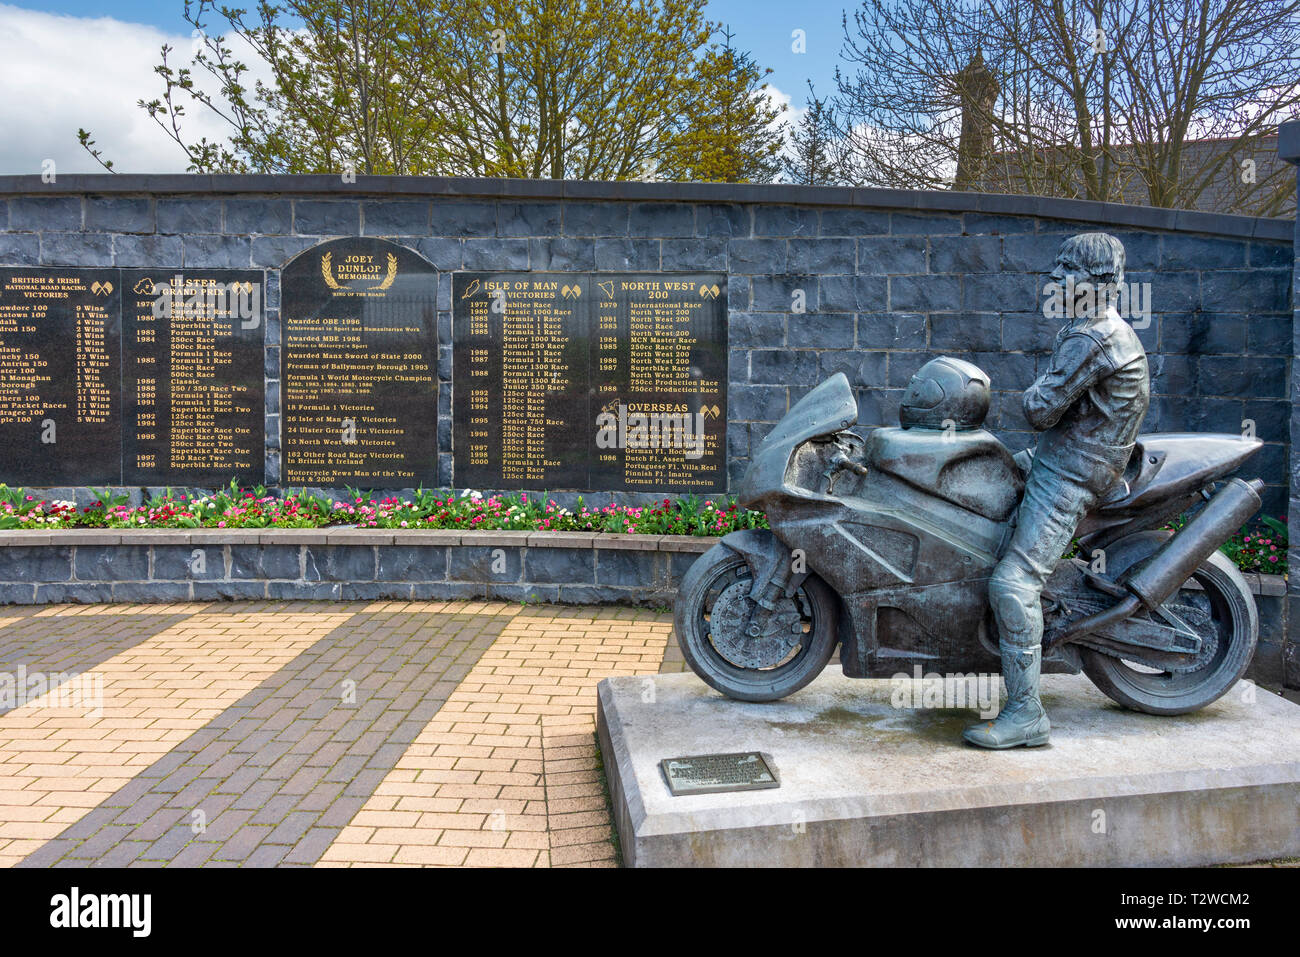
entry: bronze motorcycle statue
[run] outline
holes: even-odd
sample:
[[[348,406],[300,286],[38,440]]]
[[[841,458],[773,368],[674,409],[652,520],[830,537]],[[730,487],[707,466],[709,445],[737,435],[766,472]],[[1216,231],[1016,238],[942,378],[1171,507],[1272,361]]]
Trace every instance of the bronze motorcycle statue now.
[[[989,577],[1011,535],[1030,454],[1014,455],[978,421],[951,422],[944,428],[877,428],[865,440],[850,430],[857,421],[857,401],[846,377],[837,373],[801,399],[759,445],[738,492],[741,505],[766,512],[771,529],[733,532],[696,561],[683,579],[675,609],[675,630],[686,661],[700,678],[728,697],[748,701],[779,700],[812,682],[838,649],[847,677],[883,677],[921,667],[939,673],[997,672],[998,642],[989,604]],[[1227,477],[1262,445],[1259,441],[1235,435],[1159,433],[1140,436],[1121,479],[1079,525],[1077,557],[1061,558],[1043,591],[1043,672],[1085,673],[1108,697],[1128,708],[1164,716],[1198,710],[1226,693],[1250,665],[1258,634],[1258,612],[1245,579],[1218,547],[1259,509],[1262,482]],[[1176,532],[1161,527],[1199,505],[1199,511]]]

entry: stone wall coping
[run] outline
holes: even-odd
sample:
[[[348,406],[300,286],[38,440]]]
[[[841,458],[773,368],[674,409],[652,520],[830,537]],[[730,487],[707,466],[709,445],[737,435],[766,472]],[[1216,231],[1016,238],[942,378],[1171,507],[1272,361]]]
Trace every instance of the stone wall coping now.
[[[733,203],[829,206],[958,213],[969,212],[1087,221],[1091,223],[1279,241],[1294,241],[1295,220],[1246,216],[1029,195],[855,187],[832,187],[780,184],[661,183],[406,176],[357,176],[355,183],[343,183],[339,175],[254,174],[240,175],[169,174],[63,174],[53,183],[45,183],[39,174],[0,176],[0,198],[43,195],[170,194],[327,196],[331,198],[367,199],[405,197],[485,199]],[[1288,159],[1300,134],[1283,124],[1279,137],[1279,152]]]
[[[214,529],[20,529],[0,531],[0,546],[157,545],[205,545],[210,547],[231,544],[286,545],[460,545],[485,547],[582,548],[674,552],[703,552],[719,541],[717,537],[561,531],[523,531],[497,530],[471,531],[423,529],[388,529],[332,526],[323,528]]]

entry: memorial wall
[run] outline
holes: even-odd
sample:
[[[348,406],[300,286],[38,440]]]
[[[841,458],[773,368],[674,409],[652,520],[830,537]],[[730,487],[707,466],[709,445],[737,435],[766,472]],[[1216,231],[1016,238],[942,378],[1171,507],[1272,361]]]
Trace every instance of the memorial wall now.
[[[0,462],[0,480],[10,485],[211,486],[238,476],[251,485],[262,481],[264,464],[263,313],[261,302],[265,274],[251,270],[192,270],[187,273],[124,269],[49,269],[32,267],[0,270],[0,442],[7,453]]]
[[[1148,430],[1238,432],[1249,427],[1266,445],[1251,462],[1267,483],[1265,512],[1289,515],[1292,222],[1016,196],[705,184],[570,183],[409,178],[121,176],[0,177],[0,480],[51,497],[83,496],[84,486],[207,488],[228,483],[318,489],[337,498],[346,486],[397,495],[415,487],[548,493],[566,507],[577,500],[639,504],[669,493],[733,492],[758,442],[805,391],[834,372],[845,372],[857,392],[861,427],[897,424],[897,404],[912,372],[939,353],[966,358],[990,373],[994,395],[988,426],[1014,450],[1034,441],[1018,400],[1050,348],[1056,324],[1040,312],[1042,275],[1061,239],[1085,227],[1110,231],[1125,243],[1131,281],[1151,284],[1151,315],[1138,332],[1153,367]]]
[[[456,272],[452,276],[454,469],[463,485],[495,489],[721,492],[726,490],[727,276],[718,273]],[[32,267],[5,270],[0,288],[0,438],[12,453],[0,466],[5,484],[207,487],[264,483],[266,276],[263,271],[223,269],[160,270]],[[319,243],[297,257],[280,272],[279,433],[284,487],[389,489],[438,486],[438,270],[411,248],[382,239],[351,237]]]

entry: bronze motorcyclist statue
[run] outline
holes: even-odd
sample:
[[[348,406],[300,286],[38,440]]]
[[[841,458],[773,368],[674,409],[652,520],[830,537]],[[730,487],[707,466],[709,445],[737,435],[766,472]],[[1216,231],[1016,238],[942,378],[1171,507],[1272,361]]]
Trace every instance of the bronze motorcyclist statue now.
[[[900,406],[899,425],[857,434],[858,398],[844,373],[832,375],[798,400],[756,446],[736,491],[740,505],[765,513],[769,527],[733,531],[697,559],[683,577],[674,610],[674,629],[686,663],[704,682],[735,700],[775,702],[812,683],[837,653],[843,676],[868,679],[905,675],[912,668],[955,675],[1003,668],[1010,698],[996,719],[967,729],[965,740],[990,749],[1047,743],[1049,723],[1039,698],[1039,673],[1085,674],[1105,695],[1127,708],[1161,716],[1191,713],[1223,697],[1247,669],[1258,639],[1258,612],[1248,583],[1219,547],[1258,510],[1263,483],[1231,476],[1263,443],[1237,434],[1138,433],[1150,397],[1146,359],[1135,334],[1113,306],[1124,279],[1124,248],[1112,236],[1088,232],[1063,243],[1052,276],[1065,324],[1044,374],[1027,389],[1023,402],[1030,425],[1042,432],[1035,450],[1013,454],[984,424],[990,398],[990,378],[975,365],[953,357],[934,358],[917,371]],[[1083,556],[1105,555],[1105,563],[1063,556],[1076,536]],[[1189,516],[1175,532],[1166,527],[1178,515]]]
[[[1059,250],[1049,292],[1062,298],[1067,323],[1058,333],[1047,370],[1023,394],[1023,408],[1030,425],[1042,431],[1030,468],[1011,543],[993,571],[989,585],[990,604],[998,627],[1002,669],[1009,699],[994,721],[969,726],[963,736],[971,744],[994,749],[1047,744],[1050,724],[1039,695],[1043,628],[1041,593],[1084,516],[1104,497],[1125,469],[1149,403],[1149,376],[1144,350],[1135,332],[1114,308],[1117,292],[1124,280],[1125,252],[1119,240],[1105,233],[1083,233],[1066,240]]]

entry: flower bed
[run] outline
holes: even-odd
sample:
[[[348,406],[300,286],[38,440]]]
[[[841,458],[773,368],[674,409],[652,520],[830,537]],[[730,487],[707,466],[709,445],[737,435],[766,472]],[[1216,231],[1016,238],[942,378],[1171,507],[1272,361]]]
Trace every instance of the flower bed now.
[[[339,501],[298,491],[279,498],[268,494],[264,488],[243,489],[233,485],[212,495],[192,496],[163,493],[138,506],[127,505],[127,497],[91,489],[94,504],[78,508],[73,502],[40,500],[22,490],[0,485],[0,529],[142,528],[161,529],[226,528],[316,528],[345,525],[363,528],[597,532],[654,535],[722,536],[736,530],[768,527],[764,513],[741,508],[732,497],[723,501],[687,496],[636,506],[610,504],[600,507],[587,506],[580,497],[575,509],[560,508],[555,501],[526,494],[485,496],[472,490],[455,492],[419,490],[409,498],[376,498],[353,488]],[[1285,520],[1262,516],[1254,525],[1242,528],[1222,549],[1243,571],[1285,575],[1287,571],[1287,528]],[[1182,520],[1166,526],[1176,529]]]
[[[739,529],[768,527],[764,514],[740,508],[733,498],[722,502],[690,496],[662,500],[642,506],[607,505],[593,508],[580,501],[574,509],[560,508],[555,501],[526,494],[485,496],[475,491],[452,492],[419,490],[410,498],[376,498],[353,488],[340,501],[300,492],[276,498],[260,487],[248,491],[233,485],[214,494],[194,497],[164,493],[137,507],[127,504],[127,497],[91,489],[94,504],[79,508],[70,501],[42,501],[22,490],[0,485],[0,529],[135,528],[306,528],[347,525],[365,528],[614,532],[633,534],[720,536]]]

